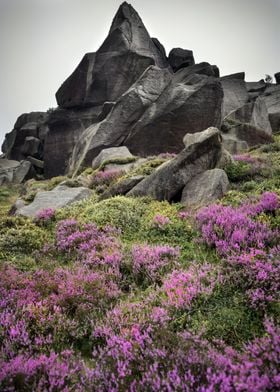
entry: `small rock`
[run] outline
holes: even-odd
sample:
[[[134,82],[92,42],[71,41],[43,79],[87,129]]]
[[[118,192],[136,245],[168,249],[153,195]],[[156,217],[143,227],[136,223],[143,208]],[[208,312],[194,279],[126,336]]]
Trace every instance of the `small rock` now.
[[[129,158],[133,158],[133,156],[130,152],[127,147],[123,146],[119,147],[115,147],[104,149],[103,149],[93,161],[92,163],[92,167],[93,169],[97,169],[99,167],[107,161],[115,160],[119,159],[121,160],[125,160]]]
[[[41,210],[48,208],[58,209],[64,207],[73,203],[77,201],[83,200],[88,198],[92,195],[92,191],[90,189],[82,187],[75,188],[71,188],[61,185],[63,186],[58,186],[51,191],[46,191],[38,192],[35,197],[34,201],[28,205],[18,209],[16,212],[16,215],[21,215],[29,217],[35,217],[37,213]]]

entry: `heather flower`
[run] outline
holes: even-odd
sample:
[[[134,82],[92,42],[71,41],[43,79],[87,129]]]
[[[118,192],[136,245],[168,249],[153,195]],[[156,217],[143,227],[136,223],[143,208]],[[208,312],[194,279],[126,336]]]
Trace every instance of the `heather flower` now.
[[[187,271],[175,270],[164,280],[163,287],[163,292],[166,297],[165,303],[167,307],[171,307],[177,309],[189,309],[192,305],[193,301],[200,295],[210,295],[212,292],[217,282],[221,281],[221,277],[216,277],[216,272],[212,266],[208,264],[206,264],[199,266],[191,266]]]
[[[153,225],[155,228],[162,229],[170,223],[170,219],[168,217],[158,214],[154,216],[153,221]]]
[[[54,220],[55,216],[55,209],[51,208],[46,208],[48,209],[43,209],[39,211],[36,215],[35,220],[38,223],[47,223],[53,220]]]
[[[164,245],[151,246],[147,245],[134,245],[131,252],[132,254],[132,271],[141,281],[141,278],[146,279],[150,282],[155,282],[159,281],[162,274],[176,264],[179,256],[179,249]]]

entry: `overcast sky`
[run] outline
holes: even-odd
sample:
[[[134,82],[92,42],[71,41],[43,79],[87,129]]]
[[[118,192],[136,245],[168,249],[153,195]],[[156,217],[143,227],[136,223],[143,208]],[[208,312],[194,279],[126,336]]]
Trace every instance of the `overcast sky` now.
[[[56,107],[55,93],[63,81],[70,75],[85,53],[96,51],[106,37],[113,17],[122,1],[111,0],[0,0],[0,51],[1,55],[0,82],[0,144],[5,133],[10,131],[18,116],[25,112],[40,110],[44,111],[51,107]],[[159,39],[168,52],[175,46],[193,50],[196,62],[206,61],[219,66],[222,75],[245,70],[247,81],[259,80],[266,74],[272,75],[280,70],[280,0],[131,0],[130,2],[139,13],[151,36]]]

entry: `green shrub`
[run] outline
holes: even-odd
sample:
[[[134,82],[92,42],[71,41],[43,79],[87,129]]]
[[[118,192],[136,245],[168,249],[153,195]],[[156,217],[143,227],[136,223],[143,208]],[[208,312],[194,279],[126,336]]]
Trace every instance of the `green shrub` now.
[[[7,254],[23,254],[30,255],[33,251],[41,249],[43,245],[46,241],[48,237],[47,232],[37,226],[32,222],[28,219],[22,217],[10,218],[0,220],[0,250],[2,259]]]

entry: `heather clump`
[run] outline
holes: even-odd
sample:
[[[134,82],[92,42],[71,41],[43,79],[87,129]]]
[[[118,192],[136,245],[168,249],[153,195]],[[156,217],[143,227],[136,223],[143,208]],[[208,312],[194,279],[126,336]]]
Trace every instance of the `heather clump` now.
[[[117,275],[119,274],[119,269],[122,258],[121,247],[120,243],[117,238],[119,234],[118,230],[110,226],[105,226],[104,228],[100,228],[94,224],[79,224],[75,219],[67,219],[59,222],[56,227],[55,244],[57,251],[62,252],[65,256],[93,269],[100,268],[104,270],[109,271]]]
[[[161,283],[162,275],[173,268],[178,264],[179,253],[179,249],[175,248],[165,245],[156,245],[152,246],[148,245],[133,245],[131,252],[132,275],[134,279],[137,283],[142,284]]]
[[[202,209],[197,215],[197,221],[202,235],[202,239],[210,246],[215,247],[216,251],[223,257],[226,268],[230,268],[227,272],[232,280],[234,275],[237,280],[237,285],[241,285],[245,291],[251,306],[258,308],[266,307],[268,304],[277,303],[279,300],[279,245],[279,228],[270,228],[270,222],[269,217],[279,213],[279,197],[274,193],[266,192],[255,202],[246,202],[235,208],[227,206],[215,205]],[[264,219],[267,223],[261,223]]]

